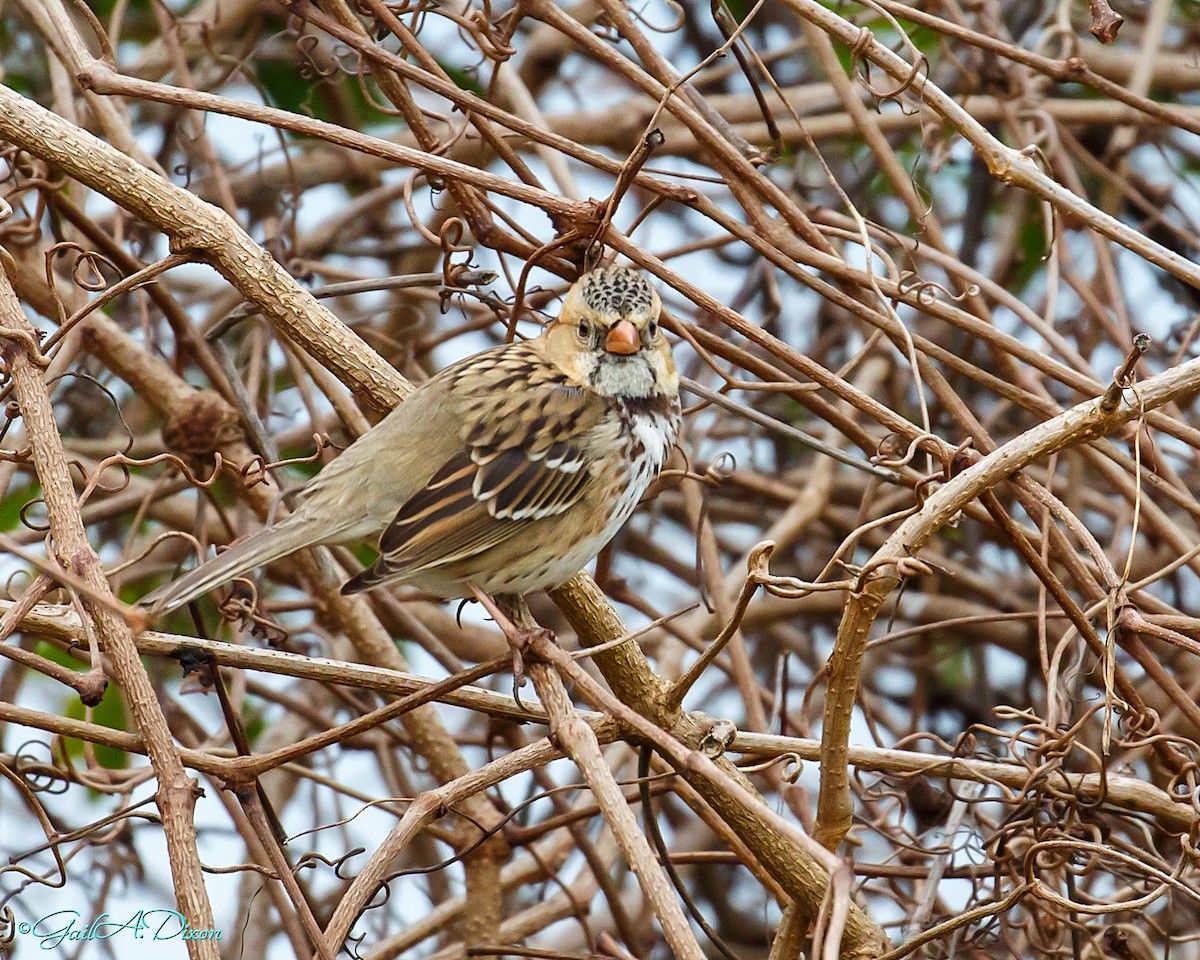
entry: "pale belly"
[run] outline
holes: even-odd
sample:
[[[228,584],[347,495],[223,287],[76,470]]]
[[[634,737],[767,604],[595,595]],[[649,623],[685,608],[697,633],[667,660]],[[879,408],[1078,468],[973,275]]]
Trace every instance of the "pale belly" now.
[[[616,534],[629,518],[653,476],[653,471],[643,482],[632,483],[627,486],[611,516],[599,533],[572,544],[564,543],[562,537],[553,535],[547,529],[547,536],[534,543],[525,553],[502,564],[493,572],[426,569],[414,578],[402,577],[398,581],[409,583],[429,592],[448,597],[468,597],[472,595],[468,582],[489,594],[527,594],[561,585],[585,567]]]

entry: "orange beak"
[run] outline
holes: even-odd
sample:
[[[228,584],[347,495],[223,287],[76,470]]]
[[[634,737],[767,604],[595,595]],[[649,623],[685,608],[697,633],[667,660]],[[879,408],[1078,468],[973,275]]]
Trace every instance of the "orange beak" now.
[[[638,332],[635,326],[629,320],[623,319],[610,329],[605,340],[605,348],[608,353],[627,355],[635,354],[640,348]]]

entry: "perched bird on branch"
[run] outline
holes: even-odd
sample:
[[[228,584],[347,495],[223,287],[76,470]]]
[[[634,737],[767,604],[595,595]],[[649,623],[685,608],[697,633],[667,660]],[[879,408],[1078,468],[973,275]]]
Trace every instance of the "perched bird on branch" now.
[[[402,582],[445,598],[471,596],[474,588],[488,594],[521,595],[563,583],[585,566],[622,527],[669,454],[679,425],[678,379],[669,346],[659,325],[661,305],[657,292],[639,272],[626,267],[607,267],[585,274],[568,291],[560,315],[535,339],[491,348],[440,371],[300,490],[294,511],[283,520],[239,540],[222,553],[142,600],[157,614],[166,613],[255,568],[311,545],[353,541],[381,533],[377,561],[342,587],[344,594]]]

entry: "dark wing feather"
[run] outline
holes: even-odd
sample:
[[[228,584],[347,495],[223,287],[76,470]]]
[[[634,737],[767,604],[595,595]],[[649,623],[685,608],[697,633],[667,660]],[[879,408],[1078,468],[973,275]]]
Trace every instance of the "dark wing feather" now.
[[[472,491],[474,498],[488,505],[489,514],[498,519],[516,521],[541,518],[563,512],[578,500],[589,474],[583,467],[583,454],[577,451],[569,464],[549,465],[544,457],[533,459],[525,452],[516,448],[474,456],[477,466]]]
[[[463,447],[435,472],[425,487],[403,505],[380,539],[380,555],[375,565],[347,583],[344,593],[364,589],[389,579],[462,560],[492,548],[539,519],[563,513],[583,497],[592,478],[590,434],[608,412],[607,402],[592,392],[568,386],[558,372],[539,359],[532,363],[527,349],[511,348],[499,354],[480,354],[479,363],[459,365],[447,372],[456,380],[452,396],[457,404]]]
[[[422,489],[405,503],[381,536],[379,546],[381,554],[392,554],[403,550],[422,529],[433,528],[473,505],[471,491],[476,467],[467,450],[463,450],[446,462]]]

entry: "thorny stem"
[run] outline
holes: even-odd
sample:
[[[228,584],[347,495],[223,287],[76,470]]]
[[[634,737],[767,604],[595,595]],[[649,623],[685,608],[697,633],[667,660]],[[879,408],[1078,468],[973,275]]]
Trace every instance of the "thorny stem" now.
[[[33,451],[33,461],[42,486],[55,552],[61,565],[86,585],[83,606],[145,743],[158,784],[156,798],[161,816],[175,895],[183,916],[195,930],[213,930],[215,923],[203,880],[193,821],[196,784],[186,772],[150,680],[136,653],[133,633],[126,621],[112,611],[116,603],[97,556],[89,544],[75,497],[64,450],[44,383],[28,342],[35,336],[6,277],[0,272],[0,326],[26,333],[25,337],[0,336],[0,351],[13,383],[16,399]],[[188,955],[195,960],[214,960],[219,956],[213,940],[188,940]]]
[[[867,566],[879,571],[868,580],[861,592],[848,599],[831,659],[823,736],[824,749],[816,837],[830,849],[837,849],[849,828],[852,816],[846,755],[850,723],[866,641],[884,598],[900,584],[899,565],[908,558],[916,556],[927,543],[954,515],[973,499],[1039,458],[1110,432],[1141,415],[1143,411],[1189,396],[1200,389],[1200,360],[1193,360],[1146,380],[1139,386],[1137,403],[1127,403],[1106,411],[1104,397],[1085,402],[1012,440],[955,477],[930,496],[921,509],[902,524],[874,554]]]

